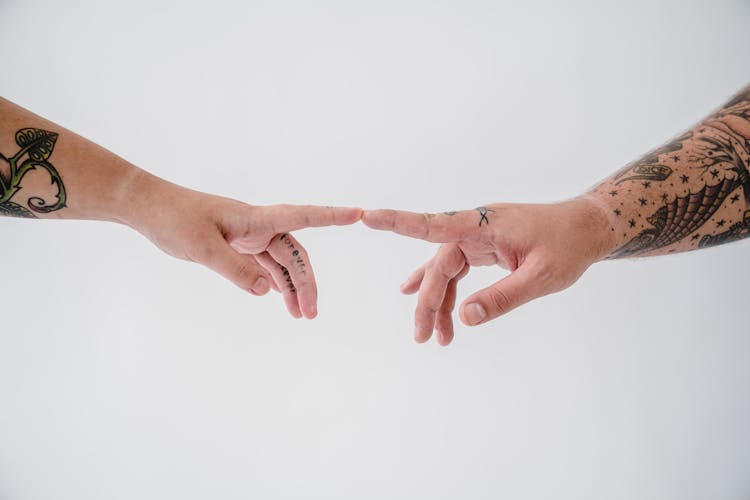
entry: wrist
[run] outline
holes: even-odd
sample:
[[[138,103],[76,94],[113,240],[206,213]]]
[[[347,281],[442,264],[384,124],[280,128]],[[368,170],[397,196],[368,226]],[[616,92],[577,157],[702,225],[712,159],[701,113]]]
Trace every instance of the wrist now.
[[[167,182],[142,169],[135,167],[123,184],[119,198],[116,202],[117,209],[114,220],[130,227],[140,232],[147,226],[149,219],[153,217],[155,204],[161,197],[158,193],[164,191]]]
[[[597,198],[587,193],[570,201],[573,215],[576,226],[574,230],[578,234],[583,234],[587,242],[587,247],[590,251],[594,263],[605,259],[617,248],[617,240],[613,228],[613,224],[610,218],[608,207]]]

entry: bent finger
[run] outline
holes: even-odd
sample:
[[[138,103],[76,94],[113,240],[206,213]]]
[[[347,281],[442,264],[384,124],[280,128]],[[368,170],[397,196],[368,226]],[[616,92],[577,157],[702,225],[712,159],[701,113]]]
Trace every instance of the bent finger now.
[[[462,271],[466,262],[465,257],[457,245],[447,245],[441,246],[429,267],[425,270],[425,274],[420,287],[418,300],[415,312],[415,341],[424,342],[430,338],[435,327],[437,314],[443,302],[449,282]]]
[[[307,253],[300,243],[289,233],[283,233],[272,240],[268,247],[267,251],[271,257],[287,269],[290,277],[297,291],[297,297],[302,314],[307,318],[312,319],[317,315],[317,288],[313,271]]]
[[[424,276],[426,266],[429,264],[429,260],[426,264],[421,266],[416,270],[407,278],[405,282],[401,284],[400,291],[405,294],[410,295],[418,291]]]
[[[267,252],[256,255],[256,259],[270,274],[281,293],[286,307],[291,316],[299,319],[303,316],[301,312],[297,295],[297,291],[294,285],[287,269],[271,257]]]
[[[443,302],[437,314],[436,324],[437,338],[438,343],[443,346],[447,346],[454,339],[454,329],[452,317],[452,313],[455,305],[457,294],[457,286],[459,281],[468,274],[469,268],[467,263],[460,273],[448,283],[448,284]]]

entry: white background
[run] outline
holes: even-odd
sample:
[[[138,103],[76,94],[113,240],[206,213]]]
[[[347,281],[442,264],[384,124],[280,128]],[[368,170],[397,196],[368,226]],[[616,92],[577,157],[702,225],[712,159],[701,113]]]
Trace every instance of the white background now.
[[[253,299],[204,268],[172,259],[124,227],[104,223],[1,220],[0,225],[0,499],[603,499],[745,499],[750,495],[750,279],[750,242],[668,258],[597,264],[568,292],[547,297],[480,328],[460,327],[450,348],[412,343],[412,298],[399,295],[397,286],[436,246],[358,227],[301,231],[319,277],[320,317],[313,321],[291,320],[277,295]],[[574,196],[615,169],[695,122],[749,81],[748,51],[749,4],[741,1],[646,1],[621,3],[420,1],[334,2],[80,2],[1,0],[0,5],[0,91],[5,97],[90,138],[160,176],[191,187],[256,203],[317,203],[432,210],[461,209],[498,201],[551,201]],[[499,268],[474,270],[459,288],[461,296],[501,277]]]

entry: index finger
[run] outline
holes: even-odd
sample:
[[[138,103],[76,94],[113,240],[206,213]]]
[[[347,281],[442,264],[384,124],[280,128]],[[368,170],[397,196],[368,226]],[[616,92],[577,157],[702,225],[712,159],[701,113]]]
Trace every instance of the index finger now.
[[[420,239],[435,243],[443,243],[456,242],[464,239],[476,229],[476,212],[469,210],[457,212],[447,212],[438,214],[424,213],[385,209],[365,211],[362,218],[363,223],[373,229],[391,231],[402,235]]]
[[[350,207],[331,207],[308,205],[274,205],[265,207],[265,214],[271,224],[274,233],[284,233],[310,227],[321,227],[335,225],[347,225],[352,224],[360,220],[362,215],[362,209]]]

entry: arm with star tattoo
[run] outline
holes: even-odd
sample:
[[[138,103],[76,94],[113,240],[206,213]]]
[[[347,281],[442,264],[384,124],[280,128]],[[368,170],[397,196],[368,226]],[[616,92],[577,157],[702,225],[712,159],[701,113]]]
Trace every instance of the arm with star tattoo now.
[[[291,205],[253,206],[233,200],[184,188],[154,176],[95,144],[0,97],[0,215],[30,218],[95,219],[122,223],[138,231],[169,255],[205,265],[249,293],[262,296],[272,288],[282,293],[287,309],[295,317],[313,318],[317,313],[317,286],[307,252],[289,232],[308,227],[352,224],[360,219],[361,209]]]
[[[450,343],[454,335],[452,312],[456,303],[458,281],[468,273],[471,266],[497,265],[510,271],[506,277],[466,298],[458,310],[461,318],[466,325],[483,324],[539,297],[562,290],[571,285],[594,263],[602,260],[665,254],[713,246],[750,237],[750,89],[749,85],[717,111],[693,128],[617,172],[590,191],[572,200],[551,204],[492,204],[472,210],[431,214],[422,214],[393,210],[366,211],[362,221],[370,227],[442,244],[434,257],[415,271],[402,286],[403,293],[419,293],[415,316],[415,340],[425,342],[436,332],[438,342],[443,345]]]
[[[713,246],[747,237],[750,233],[750,87],[747,87],[716,112],[690,130],[635,162],[626,166],[587,195],[599,202],[611,220],[610,230],[615,238],[616,248],[608,258],[664,254]]]

